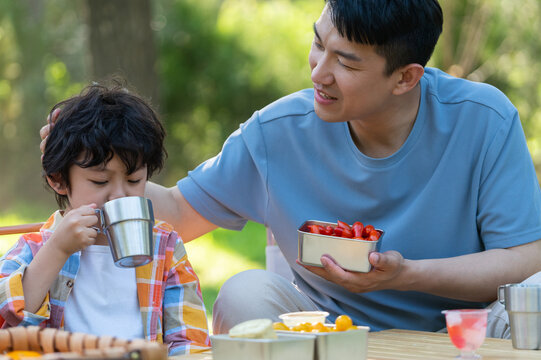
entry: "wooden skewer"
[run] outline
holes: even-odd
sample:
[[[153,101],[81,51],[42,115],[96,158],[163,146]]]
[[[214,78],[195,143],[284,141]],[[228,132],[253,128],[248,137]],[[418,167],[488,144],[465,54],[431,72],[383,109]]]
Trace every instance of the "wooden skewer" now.
[[[0,235],[20,234],[25,233],[38,232],[40,229],[44,224],[45,223],[41,222],[39,223],[33,223],[18,225],[0,227]]]

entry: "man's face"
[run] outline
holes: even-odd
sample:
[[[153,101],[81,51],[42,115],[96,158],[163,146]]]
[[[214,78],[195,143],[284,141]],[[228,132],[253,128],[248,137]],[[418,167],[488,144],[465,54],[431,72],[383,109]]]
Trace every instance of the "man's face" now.
[[[314,104],[317,115],[325,121],[335,122],[377,119],[379,115],[385,111],[390,100],[395,83],[393,76],[385,76],[384,72],[386,63],[384,58],[376,54],[372,46],[359,44],[348,40],[340,35],[331,20],[329,7],[327,5],[318,20],[314,25],[314,38],[309,56],[309,61],[311,69],[311,76],[314,86]]]
[[[94,203],[101,208],[105,202],[118,198],[129,196],[144,196],[144,192],[147,178],[147,167],[143,166],[131,174],[126,174],[126,166],[116,154],[108,163],[97,166],[87,168],[83,168],[77,165],[72,165],[69,171],[70,186],[67,194],[70,204],[67,210]]]

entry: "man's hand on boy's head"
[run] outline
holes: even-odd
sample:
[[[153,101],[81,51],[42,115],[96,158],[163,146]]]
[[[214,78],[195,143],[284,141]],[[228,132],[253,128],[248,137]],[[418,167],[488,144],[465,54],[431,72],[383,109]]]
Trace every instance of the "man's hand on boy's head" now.
[[[49,241],[50,246],[54,246],[67,258],[72,254],[85,248],[95,243],[98,233],[95,227],[98,223],[98,218],[95,212],[96,204],[84,205],[78,208],[69,211],[65,213],[63,218]]]
[[[43,158],[43,155],[46,143],[46,140],[56,121],[60,112],[60,108],[58,108],[53,111],[52,115],[52,117],[50,113],[47,117],[47,124],[43,126],[40,130],[40,137],[42,140],[40,144],[41,158]]]

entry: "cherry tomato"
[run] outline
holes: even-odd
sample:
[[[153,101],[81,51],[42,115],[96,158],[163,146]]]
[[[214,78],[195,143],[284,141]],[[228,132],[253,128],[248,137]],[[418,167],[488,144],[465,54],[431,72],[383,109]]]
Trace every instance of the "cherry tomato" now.
[[[351,227],[346,223],[342,221],[338,220],[337,222],[337,226],[342,228],[345,229],[351,229]]]
[[[342,233],[342,237],[348,238],[352,238],[354,234],[352,229],[350,228],[344,228]]]
[[[329,225],[325,227],[325,235],[333,235],[334,231],[334,228],[330,225]]]
[[[345,315],[341,315],[336,318],[335,323],[335,329],[338,331],[344,331],[351,327],[353,325],[352,320],[349,316]]]
[[[377,241],[379,239],[380,235],[380,233],[378,231],[374,230],[372,230],[369,235],[368,240],[373,241]]]
[[[318,225],[312,224],[310,225],[308,225],[309,231],[312,233],[316,234],[320,234],[320,229]]]
[[[362,235],[362,237],[367,238],[369,237],[371,231],[376,229],[371,225],[366,225],[363,230]]]
[[[343,228],[339,227],[335,227],[333,232],[335,236],[341,237],[343,233]]]
[[[355,238],[360,237],[362,237],[362,232],[364,227],[362,223],[358,221],[352,225],[352,228],[354,235]]]

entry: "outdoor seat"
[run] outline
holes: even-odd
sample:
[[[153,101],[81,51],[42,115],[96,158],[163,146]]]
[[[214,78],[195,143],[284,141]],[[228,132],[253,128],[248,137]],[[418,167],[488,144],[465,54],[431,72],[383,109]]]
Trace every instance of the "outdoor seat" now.
[[[0,227],[0,235],[6,235],[21,234],[34,232],[38,232],[41,227],[42,227],[44,223],[40,222],[41,223],[31,223],[18,225],[4,226]]]

